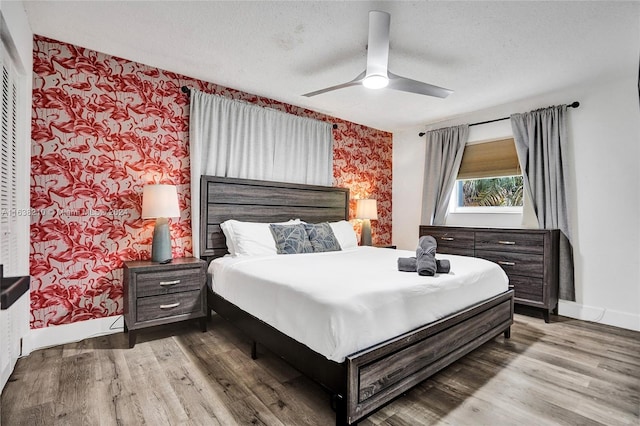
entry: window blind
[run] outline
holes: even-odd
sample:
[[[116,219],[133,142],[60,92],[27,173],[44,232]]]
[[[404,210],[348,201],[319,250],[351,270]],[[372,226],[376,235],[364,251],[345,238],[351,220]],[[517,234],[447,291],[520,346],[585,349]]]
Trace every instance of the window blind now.
[[[0,263],[4,265],[4,275],[10,276],[17,273],[17,253],[18,249],[17,230],[17,165],[17,76],[6,51],[3,46],[0,52],[0,64],[2,75],[1,130],[0,189]]]
[[[461,180],[508,176],[521,175],[515,144],[513,138],[499,140],[468,145],[465,147],[461,164],[458,174],[457,179]]]

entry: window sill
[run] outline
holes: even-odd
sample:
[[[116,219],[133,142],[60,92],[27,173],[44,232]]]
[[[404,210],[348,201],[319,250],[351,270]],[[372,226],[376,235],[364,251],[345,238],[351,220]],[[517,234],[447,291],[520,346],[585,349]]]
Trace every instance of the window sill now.
[[[447,214],[452,215],[458,215],[479,214],[503,215],[521,215],[524,213],[521,211],[500,211],[481,209],[476,210],[470,210],[450,212]]]

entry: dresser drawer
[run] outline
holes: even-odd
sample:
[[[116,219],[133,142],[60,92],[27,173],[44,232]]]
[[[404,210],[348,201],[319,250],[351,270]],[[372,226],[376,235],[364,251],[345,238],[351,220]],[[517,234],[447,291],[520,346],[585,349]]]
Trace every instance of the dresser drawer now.
[[[178,315],[201,312],[202,308],[202,299],[200,290],[140,298],[136,302],[137,308],[137,321],[145,321],[170,317]]]
[[[457,255],[473,257],[474,256],[474,252],[473,248],[450,247],[445,245],[445,246],[438,245],[437,249],[437,253]]]
[[[523,299],[530,302],[534,302],[543,303],[544,299],[543,287],[543,280],[540,278],[523,277],[514,275],[509,275],[509,284],[515,289],[515,298],[519,299]]]
[[[544,278],[544,256],[539,254],[504,252],[480,250],[476,250],[476,257],[478,257],[492,261],[500,265],[510,278],[513,274],[527,277],[533,277]]]
[[[430,235],[435,238],[438,246],[438,252],[442,248],[449,248],[453,247],[460,248],[464,248],[473,251],[474,247],[474,231],[470,230],[452,229],[450,230],[443,227],[428,227],[420,227],[420,236]]]
[[[521,233],[515,232],[511,233],[505,232],[476,232],[475,239],[475,246],[476,250],[488,250],[499,251],[506,250],[510,252],[544,254],[544,235],[537,233]]]
[[[202,272],[201,268],[183,268],[183,269],[154,272],[141,272],[136,274],[136,297],[142,297],[183,292],[185,291],[200,290],[204,285]]]

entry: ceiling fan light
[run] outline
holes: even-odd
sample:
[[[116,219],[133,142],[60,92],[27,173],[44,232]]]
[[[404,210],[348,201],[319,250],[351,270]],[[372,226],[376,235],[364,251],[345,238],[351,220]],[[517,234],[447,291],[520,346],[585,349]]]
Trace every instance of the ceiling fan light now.
[[[379,89],[383,88],[387,86],[389,81],[388,77],[381,75],[375,74],[371,74],[373,75],[366,76],[362,83],[364,87],[371,89]]]

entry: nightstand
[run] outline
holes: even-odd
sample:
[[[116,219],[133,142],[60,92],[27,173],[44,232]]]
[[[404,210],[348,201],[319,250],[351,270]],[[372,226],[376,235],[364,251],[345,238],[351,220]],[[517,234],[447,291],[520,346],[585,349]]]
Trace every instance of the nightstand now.
[[[196,258],[179,258],[165,265],[150,261],[130,261],[124,263],[124,309],[125,331],[128,331],[129,347],[135,347],[137,330],[155,326],[198,318],[202,331],[206,331],[206,262]]]

